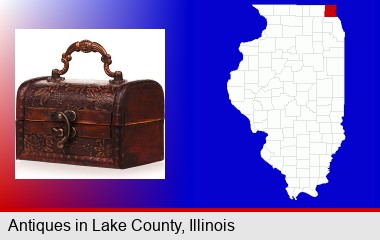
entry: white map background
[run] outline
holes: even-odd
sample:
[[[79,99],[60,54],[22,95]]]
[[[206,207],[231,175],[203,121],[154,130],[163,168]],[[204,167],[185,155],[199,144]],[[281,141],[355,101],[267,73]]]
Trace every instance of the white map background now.
[[[299,194],[303,192],[315,197],[319,194],[315,191],[317,186],[328,182],[327,176],[332,158],[345,138],[342,120],[344,113],[344,39],[345,35],[339,17],[324,17],[325,5],[306,6],[298,5],[253,5],[267,21],[267,26],[259,39],[241,44],[239,49],[243,55],[243,59],[236,71],[231,72],[231,78],[228,82],[228,91],[231,102],[238,110],[250,120],[252,132],[262,131],[268,134],[265,144],[261,152],[261,157],[272,166],[283,174],[288,185],[287,190],[290,198],[296,199]]]

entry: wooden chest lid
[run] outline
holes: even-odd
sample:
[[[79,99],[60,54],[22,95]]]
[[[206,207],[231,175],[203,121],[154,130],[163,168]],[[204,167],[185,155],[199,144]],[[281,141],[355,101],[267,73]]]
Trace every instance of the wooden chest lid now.
[[[67,110],[74,110],[78,116],[77,122],[80,123],[90,124],[109,125],[111,124],[111,113],[113,109],[113,104],[116,92],[119,86],[117,85],[110,84],[104,81],[90,81],[68,80],[60,82],[48,82],[47,79],[41,79],[30,82],[24,96],[22,96],[24,105],[24,116],[22,120],[47,121],[50,121],[50,113],[53,112]]]
[[[141,80],[129,82],[125,82],[121,84],[112,84],[106,81],[86,80],[66,80],[59,82],[49,82],[47,77],[41,77],[26,81],[19,87],[17,105],[16,120],[45,121],[51,121],[51,113],[59,111],[73,110],[77,113],[76,123],[103,125],[112,125],[121,126],[159,120],[164,118],[164,106],[163,91],[160,85],[156,82],[152,80]]]

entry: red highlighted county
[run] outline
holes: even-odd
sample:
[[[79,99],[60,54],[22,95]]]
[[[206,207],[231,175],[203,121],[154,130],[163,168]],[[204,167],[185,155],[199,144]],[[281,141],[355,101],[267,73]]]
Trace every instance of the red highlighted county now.
[[[325,5],[325,9],[324,14],[325,17],[337,17],[336,12],[336,5]]]

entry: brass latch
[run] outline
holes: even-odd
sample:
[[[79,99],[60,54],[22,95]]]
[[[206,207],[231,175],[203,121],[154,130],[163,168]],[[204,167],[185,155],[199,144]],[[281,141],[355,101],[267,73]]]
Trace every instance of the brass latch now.
[[[70,125],[74,121],[75,121],[77,116],[75,112],[71,110],[67,110],[63,112],[61,111],[53,112],[51,113],[51,117],[52,121],[61,121],[65,123],[65,127],[56,127],[52,128],[52,132],[54,137],[58,138],[62,138],[57,142],[57,147],[59,148],[63,148],[65,144],[70,137],[72,138],[75,137],[76,133],[76,129]]]

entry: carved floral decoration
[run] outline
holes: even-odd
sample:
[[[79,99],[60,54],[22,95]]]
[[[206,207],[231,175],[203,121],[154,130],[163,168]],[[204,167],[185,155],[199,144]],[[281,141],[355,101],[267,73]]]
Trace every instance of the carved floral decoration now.
[[[64,148],[60,149],[56,147],[56,140],[53,136],[49,135],[37,134],[24,134],[24,148],[29,151],[42,152],[50,153],[54,152],[71,154],[73,150],[81,155],[85,155],[102,158],[111,158],[112,154],[112,149],[111,140],[100,139],[88,138],[76,138],[72,141],[68,141]],[[86,152],[88,154],[82,154]]]
[[[116,87],[112,85],[104,84],[106,85],[86,84],[73,84],[61,82],[61,83],[40,84],[36,84],[31,88],[30,95],[26,99],[26,105],[30,107],[48,107],[53,104],[58,106],[73,105],[73,102],[79,101],[83,107],[99,111],[112,111],[112,110]]]

